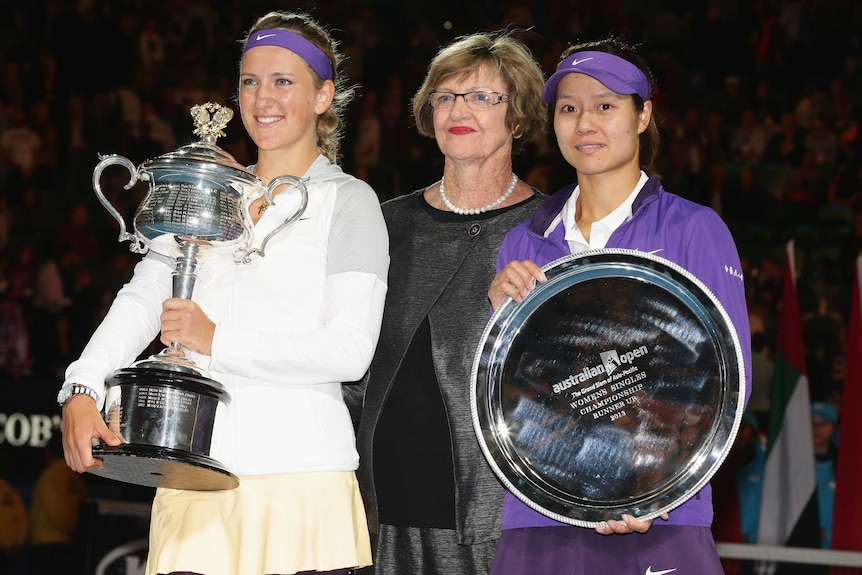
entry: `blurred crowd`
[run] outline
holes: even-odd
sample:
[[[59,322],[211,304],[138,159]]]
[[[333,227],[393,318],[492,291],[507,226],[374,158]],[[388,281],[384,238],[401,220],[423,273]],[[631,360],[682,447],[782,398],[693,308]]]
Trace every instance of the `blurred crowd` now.
[[[92,175],[100,154],[122,154],[136,165],[194,141],[190,107],[204,102],[233,103],[241,31],[270,9],[303,9],[329,24],[347,57],[346,68],[358,92],[348,118],[342,152],[343,168],[370,182],[382,201],[436,181],[443,163],[434,141],[419,136],[411,124],[410,102],[436,49],[461,33],[504,28],[514,29],[549,74],[567,43],[618,34],[640,44],[658,79],[656,103],[665,150],[660,171],[666,189],[717,209],[731,228],[744,261],[754,346],[754,385],[750,409],[761,430],[765,425],[786,242],[794,239],[812,399],[829,403],[839,412],[854,263],[862,242],[862,4],[853,0],[615,0],[600,2],[573,0],[443,0],[431,3],[383,0],[274,3],[261,0],[185,1],[182,6],[145,0],[3,0],[0,5],[0,385],[4,394],[24,393],[36,386],[58,387],[64,366],[77,355],[138,258],[118,239],[119,225],[95,196]],[[573,178],[548,132],[514,159],[517,175],[548,194]],[[124,191],[129,173],[118,169],[103,173],[100,187],[128,224],[145,191],[141,184]],[[255,162],[237,117],[217,143],[245,165]]]

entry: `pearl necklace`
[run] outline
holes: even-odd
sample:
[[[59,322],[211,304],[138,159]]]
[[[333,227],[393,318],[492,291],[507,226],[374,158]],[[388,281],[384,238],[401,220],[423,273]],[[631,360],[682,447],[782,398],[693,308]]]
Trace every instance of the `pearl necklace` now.
[[[474,215],[483,213],[492,209],[504,202],[511,194],[515,188],[519,180],[518,176],[513,173],[511,184],[504,194],[491,203],[481,208],[466,209],[458,208],[449,200],[445,193],[444,184],[444,178],[441,178],[439,189],[442,201],[448,209],[457,214],[462,215]]]

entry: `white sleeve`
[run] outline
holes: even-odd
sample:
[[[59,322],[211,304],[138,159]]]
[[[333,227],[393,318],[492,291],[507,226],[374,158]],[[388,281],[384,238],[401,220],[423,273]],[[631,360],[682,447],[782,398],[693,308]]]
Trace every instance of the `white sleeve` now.
[[[327,275],[334,275],[346,271],[363,271],[374,274],[386,284],[389,264],[389,244],[388,233],[378,198],[370,186],[358,180],[353,180],[352,185],[343,185],[336,198],[333,220],[328,245]]]
[[[66,369],[65,383],[78,383],[96,390],[100,397],[104,398],[105,378],[118,369],[129,366],[146,347],[150,344],[160,331],[160,317],[163,301],[171,296],[171,276],[173,269],[162,260],[155,257],[145,257],[136,265],[132,279],[121,288],[104,319],[94,333],[79,358]]]
[[[378,340],[387,286],[374,274],[359,272],[346,272],[326,277],[326,300],[324,324],[319,330],[295,334],[277,334],[236,326],[219,326],[214,337],[211,370],[239,373],[246,377],[276,384],[308,384],[353,381],[360,379],[370,363]],[[253,360],[245,353],[250,348],[255,350]]]
[[[276,384],[307,384],[356,381],[362,377],[370,364],[378,341],[386,294],[389,257],[388,235],[377,196],[366,184],[342,187],[337,198],[328,243],[327,275],[324,286],[325,294],[322,326],[314,331],[292,334],[265,332],[246,327],[219,325],[214,336],[211,370],[241,374],[246,377]],[[254,360],[249,360],[248,349],[254,349]]]

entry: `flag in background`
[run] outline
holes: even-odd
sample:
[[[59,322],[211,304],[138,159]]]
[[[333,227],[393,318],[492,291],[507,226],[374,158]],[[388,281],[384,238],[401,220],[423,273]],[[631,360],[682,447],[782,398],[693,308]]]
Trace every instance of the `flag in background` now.
[[[857,259],[850,319],[841,405],[845,416],[841,417],[839,441],[833,526],[832,548],[847,551],[862,551],[862,490],[859,486],[859,481],[862,476],[862,418],[849,415],[850,410],[862,405],[862,306],[860,306],[860,282],[862,282],[862,255]]]
[[[794,244],[791,240],[787,245],[786,261],[779,317],[777,345],[773,374],[770,384],[770,418],[758,537],[758,544],[801,547],[821,547],[816,491],[815,460],[812,435],[809,388],[805,362],[805,352],[796,286]]]

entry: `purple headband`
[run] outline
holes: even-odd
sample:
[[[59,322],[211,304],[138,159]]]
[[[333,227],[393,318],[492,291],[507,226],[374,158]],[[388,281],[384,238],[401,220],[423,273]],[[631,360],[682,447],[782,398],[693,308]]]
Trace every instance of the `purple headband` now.
[[[256,32],[248,37],[242,52],[244,54],[250,49],[260,46],[275,46],[284,48],[298,55],[324,80],[333,80],[333,67],[328,56],[310,41],[298,34],[284,29],[263,29]]]
[[[547,104],[553,103],[556,96],[557,86],[564,76],[570,73],[580,73],[590,76],[618,94],[626,95],[637,94],[645,101],[650,98],[650,83],[643,71],[629,61],[606,52],[596,51],[580,51],[566,57],[558,66],[554,74],[550,76],[545,85],[542,96],[543,101]]]

